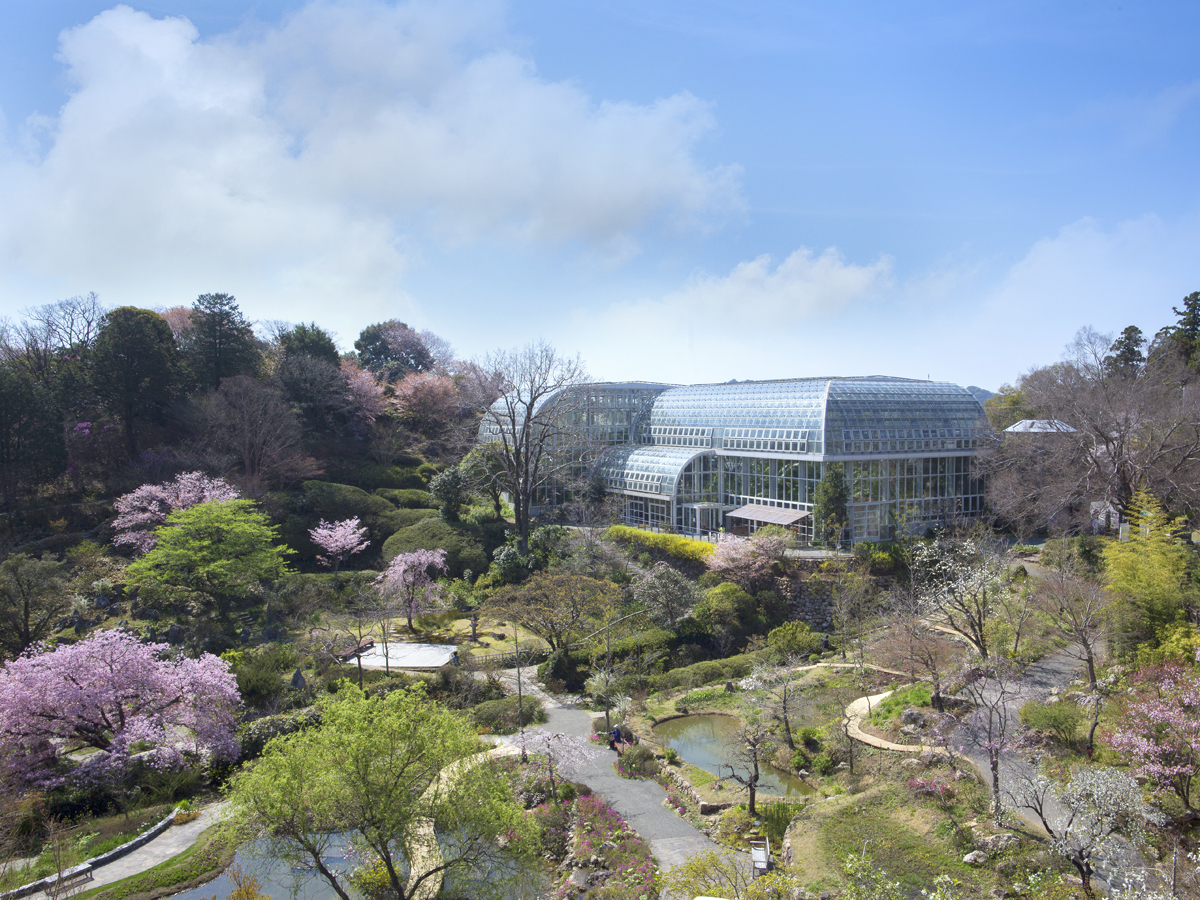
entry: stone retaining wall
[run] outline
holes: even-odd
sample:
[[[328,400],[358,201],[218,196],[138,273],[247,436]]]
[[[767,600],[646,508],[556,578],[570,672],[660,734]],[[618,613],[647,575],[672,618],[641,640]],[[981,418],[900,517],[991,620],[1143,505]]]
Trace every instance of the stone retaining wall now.
[[[733,805],[731,802],[713,803],[703,800],[695,789],[680,770],[668,765],[664,761],[659,770],[665,778],[670,781],[692,801],[699,809],[701,815],[711,815],[729,808]]]

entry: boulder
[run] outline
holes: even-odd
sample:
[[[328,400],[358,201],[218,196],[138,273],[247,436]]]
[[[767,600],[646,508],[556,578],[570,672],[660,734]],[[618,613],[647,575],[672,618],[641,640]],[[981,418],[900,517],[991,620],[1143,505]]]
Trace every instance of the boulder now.
[[[975,867],[983,865],[987,862],[988,857],[986,853],[978,849],[967,854],[963,858],[963,863]]]
[[[177,623],[172,623],[167,630],[166,637],[169,644],[174,645],[182,644],[185,639],[185,633],[183,627]]]
[[[925,716],[921,711],[910,706],[902,711],[900,718],[903,725],[922,726],[925,724]]]
[[[1001,853],[1020,844],[1019,838],[1015,835],[1007,833],[997,834],[975,834],[975,847],[990,854]]]

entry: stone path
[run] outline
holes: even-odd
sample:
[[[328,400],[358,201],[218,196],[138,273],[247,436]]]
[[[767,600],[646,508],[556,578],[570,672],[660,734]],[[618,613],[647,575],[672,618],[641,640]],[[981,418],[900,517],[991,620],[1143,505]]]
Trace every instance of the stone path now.
[[[597,759],[577,761],[569,770],[570,777],[587,785],[606,798],[612,807],[649,845],[661,869],[665,871],[704,850],[721,850],[720,846],[663,805],[667,791],[654,781],[636,781],[620,778],[611,767],[616,755],[604,745],[595,745],[601,753]],[[592,716],[587,712],[576,708],[569,698],[557,698],[545,692],[528,677],[528,670],[523,672],[522,688],[525,693],[536,697],[547,711],[548,721],[541,727],[550,732],[588,737],[592,731]],[[502,677],[515,691],[515,669],[503,672]]]
[[[93,870],[93,879],[82,884],[79,890],[86,890],[114,883],[145,871],[177,855],[192,846],[203,831],[218,821],[226,805],[222,802],[205,807],[197,818],[182,825],[173,825],[142,847],[120,858]],[[27,900],[46,900],[46,893],[36,893],[28,896]]]

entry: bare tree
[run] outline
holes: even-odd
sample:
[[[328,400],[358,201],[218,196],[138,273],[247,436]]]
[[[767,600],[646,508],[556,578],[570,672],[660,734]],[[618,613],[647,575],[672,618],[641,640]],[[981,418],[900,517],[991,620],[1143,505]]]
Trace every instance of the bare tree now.
[[[25,319],[14,325],[7,325],[0,341],[0,358],[20,365],[37,380],[45,384],[57,369],[59,363],[69,351],[72,358],[86,355],[97,338],[106,310],[99,302],[98,295],[93,292],[86,295],[72,297],[25,311]]]
[[[317,474],[320,467],[301,449],[302,433],[295,414],[278,391],[250,377],[240,375],[224,379],[218,389],[199,403],[200,424],[206,440],[209,457],[206,461],[223,468],[239,468],[248,489],[260,488],[264,481],[285,482]]]
[[[851,570],[840,575],[833,585],[830,609],[833,625],[837,635],[842,661],[848,660],[848,649],[853,655],[853,661],[861,674],[865,665],[865,632],[867,619],[875,607],[875,588],[870,578],[864,573]]]
[[[1026,373],[1019,385],[1025,402],[1042,419],[1063,424],[1047,435],[1007,435],[984,463],[988,478],[990,506],[1008,520],[1028,519],[1027,527],[1051,524],[1056,519],[1075,529],[1090,520],[1089,500],[1106,501],[1123,514],[1139,487],[1172,505],[1195,509],[1200,506],[1200,389],[1195,373],[1173,354],[1158,355],[1140,368],[1114,367],[1111,362],[1112,337],[1086,328],[1079,332],[1061,362]]]
[[[756,815],[756,793],[763,774],[763,767],[768,764],[773,752],[774,738],[769,727],[765,722],[752,720],[741,724],[730,738],[725,749],[725,758],[729,761],[726,767],[731,770],[730,777],[748,790],[748,811],[752,818]]]
[[[567,479],[587,462],[580,456],[586,431],[585,413],[586,393],[578,389],[590,381],[580,359],[562,357],[550,344],[540,341],[517,350],[496,352],[466,376],[475,379],[495,376],[503,394],[483,412],[479,433],[491,455],[498,485],[511,497],[518,537],[518,551],[527,555],[532,506],[540,494],[554,493],[558,480]],[[486,386],[477,383],[477,396],[486,396]]]
[[[972,702],[974,709],[965,723],[974,741],[987,755],[991,779],[994,822],[997,828],[1002,827],[1003,809],[1000,776],[1001,758],[1012,746],[1020,731],[1019,715],[1015,706],[1020,694],[1017,671],[1007,660],[996,660],[986,664],[974,666],[966,672],[963,692]]]
[[[919,677],[929,681],[932,687],[931,702],[937,712],[944,712],[943,686],[949,674],[960,665],[963,652],[947,635],[935,628],[923,614],[919,598],[906,586],[892,592],[893,625],[889,632],[893,638],[885,647],[885,655],[899,665],[909,669],[914,680]]]
[[[1041,610],[1056,632],[1068,642],[1069,652],[1086,665],[1090,690],[1095,691],[1097,686],[1096,671],[1097,658],[1108,640],[1113,622],[1114,600],[1101,584],[1080,574],[1072,560],[1064,554],[1058,565],[1051,569],[1038,586],[1038,599]]]

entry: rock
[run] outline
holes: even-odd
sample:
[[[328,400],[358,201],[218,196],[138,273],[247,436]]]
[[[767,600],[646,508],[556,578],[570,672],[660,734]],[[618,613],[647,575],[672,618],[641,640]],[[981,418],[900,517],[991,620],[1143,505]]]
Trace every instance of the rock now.
[[[989,895],[997,900],[1006,900],[1011,896],[1007,890],[1000,888],[993,888]]]
[[[918,726],[910,724],[905,724],[899,730],[900,734],[907,737],[912,737],[918,734],[920,730]]]
[[[1008,859],[1000,862],[995,866],[996,873],[1005,877],[1010,877],[1016,874],[1021,867],[1020,861],[1013,859]]]
[[[244,626],[239,636],[241,643],[249,643],[250,639],[250,631],[248,627]]]
[[[297,667],[291,679],[291,688],[297,690],[303,690],[307,687],[307,683],[300,668]]]
[[[172,645],[183,644],[185,637],[185,633],[183,628],[177,623],[172,623],[169,627],[166,635],[168,643]]]
[[[1001,853],[1018,845],[1020,841],[1016,835],[1005,833],[975,835],[975,844],[977,848],[990,854]]]
[[[901,712],[901,719],[902,725],[923,726],[925,722],[925,715],[917,709],[912,707],[908,707]]]
[[[589,873],[583,869],[574,869],[566,881],[566,886],[582,889],[587,887],[589,877]]]
[[[940,750],[930,749],[926,749],[920,753],[919,758],[922,763],[927,766],[942,764],[949,761],[946,753]]]
[[[733,685],[732,681],[727,681],[724,688],[725,692],[730,693],[734,692],[735,689]]]
[[[905,758],[901,763],[901,765],[906,768],[914,769],[923,767],[923,764],[919,758]]]
[[[111,601],[103,595],[100,595],[93,601],[94,605],[97,609],[104,609],[111,605]]]
[[[963,858],[963,863],[974,867],[984,865],[987,861],[987,854],[980,850],[976,850],[966,854]]]
[[[713,815],[729,808],[730,804],[726,803],[713,803],[705,801],[701,801],[699,807],[699,811],[702,816]]]

